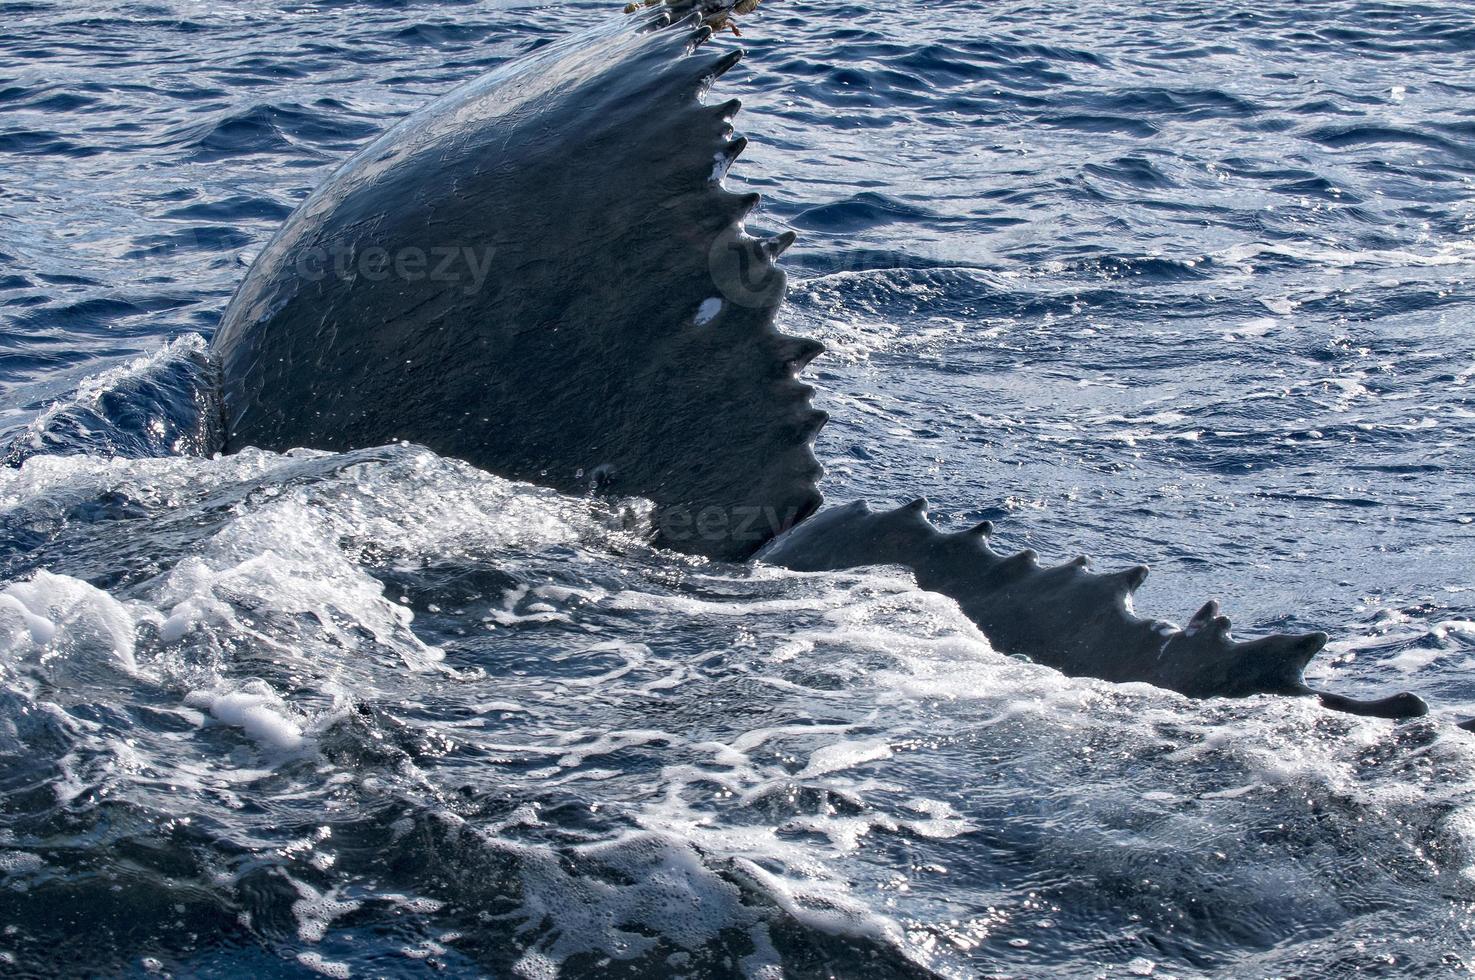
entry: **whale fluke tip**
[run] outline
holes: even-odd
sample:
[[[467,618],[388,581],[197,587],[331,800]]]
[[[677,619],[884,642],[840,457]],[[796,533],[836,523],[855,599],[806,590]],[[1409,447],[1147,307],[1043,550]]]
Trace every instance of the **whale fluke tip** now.
[[[1038,552],[1033,549],[1024,549],[1006,558],[1005,565],[1022,566],[1033,568],[1038,566]]]
[[[1112,574],[1110,577],[1119,582],[1128,594],[1135,593],[1145,582],[1149,576],[1150,570],[1147,566],[1139,564]]]
[[[1278,634],[1249,641],[1242,646],[1247,656],[1262,661],[1280,661],[1298,674],[1326,644],[1330,638],[1323,632],[1317,631],[1303,634]],[[1227,625],[1227,619],[1220,617]]]
[[[713,80],[724,75],[739,63],[743,56],[743,51],[739,49],[734,49],[716,60],[703,74],[702,79],[707,80]]]
[[[1381,699],[1363,700],[1325,692],[1314,692],[1324,707],[1334,710],[1361,716],[1395,719],[1421,718],[1429,713],[1429,707],[1423,699],[1411,693],[1405,692]],[[1467,728],[1475,722],[1468,722],[1459,726]]]
[[[810,338],[800,337],[786,337],[780,356],[786,373],[792,377],[801,373],[816,357],[825,352],[826,348],[822,342]]]
[[[737,159],[746,149],[749,141],[744,137],[738,137],[725,144],[719,152],[718,164],[712,174],[712,182],[719,182],[724,179]]]
[[[730,199],[740,217],[745,216],[759,206],[762,199],[760,194],[755,191],[736,195],[732,195]]]
[[[830,419],[829,413],[822,410],[815,409],[806,413],[800,424],[800,437],[803,442],[812,442]]]
[[[1188,623],[1187,630],[1193,632],[1203,629],[1220,616],[1220,604],[1215,600],[1209,600],[1195,613]]]
[[[776,259],[791,247],[797,241],[797,235],[792,231],[786,231],[766,241],[765,245],[771,258]]]

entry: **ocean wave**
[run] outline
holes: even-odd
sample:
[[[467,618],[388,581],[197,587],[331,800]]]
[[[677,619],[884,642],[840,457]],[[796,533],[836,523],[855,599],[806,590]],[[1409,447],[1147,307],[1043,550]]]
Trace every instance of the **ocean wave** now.
[[[0,478],[2,512],[48,532],[44,547],[10,559],[11,584],[0,595],[0,700],[25,737],[0,739],[13,770],[44,793],[10,821],[11,880],[27,882],[26,905],[1,898],[27,963],[49,932],[33,910],[66,893],[91,925],[63,958],[97,964],[117,937],[110,880],[132,904],[131,923],[164,943],[148,947],[183,968],[215,954],[170,946],[171,906],[149,911],[172,888],[198,923],[292,959],[372,971],[384,930],[410,928],[393,948],[530,975],[586,972],[605,959],[637,971],[666,960],[713,971],[724,956],[771,967],[826,955],[852,976],[917,968],[959,976],[973,963],[1069,962],[1087,941],[1122,969],[1142,951],[1126,931],[1098,934],[1081,912],[1104,900],[1168,931],[1156,957],[1212,963],[1217,949],[1274,947],[1287,919],[1355,941],[1370,926],[1314,898],[1329,886],[1398,901],[1437,871],[1458,876],[1473,860],[1464,832],[1475,751],[1453,730],[1328,715],[1309,703],[1271,699],[1194,704],[1164,692],[1076,680],[998,655],[949,601],[884,572],[813,575],[710,567],[662,584],[649,574],[661,561],[598,505],[495,479],[411,446],[344,455],[245,453],[217,460],[40,457]],[[1275,872],[1327,835],[1328,819],[1342,845],[1295,885]],[[57,507],[104,496],[132,501],[130,509],[80,526]],[[487,592],[447,586],[446,570],[490,568]],[[1187,920],[1172,912],[1199,901],[1235,913]],[[1052,880],[1001,896],[997,880],[1031,880],[1051,868]],[[82,579],[100,558],[116,571],[104,589]],[[993,840],[1001,861],[978,863],[981,840]],[[1265,830],[1225,836],[1214,828],[1226,821]],[[888,855],[899,847],[912,856],[902,872]]]

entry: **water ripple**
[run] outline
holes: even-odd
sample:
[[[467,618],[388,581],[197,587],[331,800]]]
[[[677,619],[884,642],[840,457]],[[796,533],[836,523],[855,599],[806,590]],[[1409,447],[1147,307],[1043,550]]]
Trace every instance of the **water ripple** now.
[[[427,99],[492,66],[619,13],[611,0],[58,1],[5,3],[0,75],[0,433],[27,465],[0,472],[0,905],[4,966],[33,974],[395,975],[428,963],[456,975],[640,974],[896,976],[923,969],[958,975],[1453,975],[1470,967],[1471,743],[1439,721],[1392,728],[1286,701],[1190,704],[1158,693],[1079,682],[996,656],[954,609],[888,574],[808,577],[678,565],[628,532],[633,516],[499,481],[411,446],[347,454],[109,461],[109,449],[166,452],[213,419],[200,340],[277,224],[339,161]],[[1334,641],[1312,670],[1325,685],[1371,697],[1409,688],[1475,713],[1475,338],[1475,88],[1469,7],[1441,0],[994,2],[766,3],[742,39],[749,57],[721,84],[752,144],[728,184],[764,193],[753,231],[799,230],[784,326],[828,343],[812,372],[834,420],[819,439],[831,500],[930,497],[939,522],[994,521],[1005,544],[1155,566],[1139,607],[1181,621],[1215,595],[1244,629],[1327,628]],[[616,195],[629,174],[590,174]]]

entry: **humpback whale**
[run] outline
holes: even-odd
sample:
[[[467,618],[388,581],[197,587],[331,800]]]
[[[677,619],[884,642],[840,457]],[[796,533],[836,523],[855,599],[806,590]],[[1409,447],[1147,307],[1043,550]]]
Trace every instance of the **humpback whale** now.
[[[351,450],[406,439],[492,472],[569,492],[649,499],[656,543],[718,561],[758,560],[802,571],[886,564],[910,568],[921,588],[951,596],[999,650],[1079,675],[1157,685],[1193,697],[1268,695],[1318,696],[1328,708],[1395,719],[1426,714],[1427,705],[1411,693],[1369,702],[1311,689],[1302,670],[1328,639],[1323,632],[1237,640],[1216,602],[1208,602],[1182,627],[1136,616],[1130,599],[1148,574],[1145,565],[1099,574],[1083,559],[1045,566],[1033,551],[1002,555],[989,546],[990,525],[946,534],[931,523],[925,499],[884,512],[862,501],[823,509],[813,443],[827,420],[799,375],[824,347],[775,327],[786,284],[778,260],[794,236],[756,239],[743,223],[760,199],[729,191],[722,180],[747,145],[732,129],[739,101],[709,102],[708,89],[742,57],[738,49],[709,54],[714,33],[757,5],[750,0],[671,0],[633,9],[613,32],[554,41],[465,85],[403,120],[356,155],[300,206],[251,266],[211,344],[221,383],[224,448]]]

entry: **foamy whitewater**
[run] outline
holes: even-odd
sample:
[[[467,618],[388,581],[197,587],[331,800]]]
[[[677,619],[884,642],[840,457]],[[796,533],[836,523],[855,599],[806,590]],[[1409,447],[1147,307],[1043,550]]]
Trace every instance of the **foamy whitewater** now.
[[[1437,711],[1407,724],[1333,714],[1304,699],[1189,700],[1150,687],[1077,680],[997,653],[955,606],[892,569],[818,575],[704,562],[651,548],[641,502],[578,499],[497,478],[415,446],[194,457],[171,421],[198,396],[187,369],[254,254],[303,194],[386,124],[464,78],[619,9],[607,2],[360,4],[38,2],[5,5],[0,72],[0,426],[31,458],[0,470],[0,972],[7,976],[1014,977],[1451,977],[1475,968],[1475,737],[1451,724],[1475,713],[1475,570],[1472,566],[1475,272],[1475,37],[1462,4],[1114,3],[1069,9],[1021,4],[767,2],[742,39],[750,54],[716,94],[746,101],[738,124],[754,143],[728,184],[764,192],[754,231],[799,230],[783,327],[831,346],[810,371],[834,420],[818,441],[830,500],[930,498],[940,524],[994,520],[1006,544],[1155,568],[1137,608],[1178,620],[1218,596],[1242,633],[1322,627],[1334,640],[1309,671],[1319,686],[1365,697],[1417,690]],[[127,445],[102,439],[88,412],[118,396],[139,410]]]

